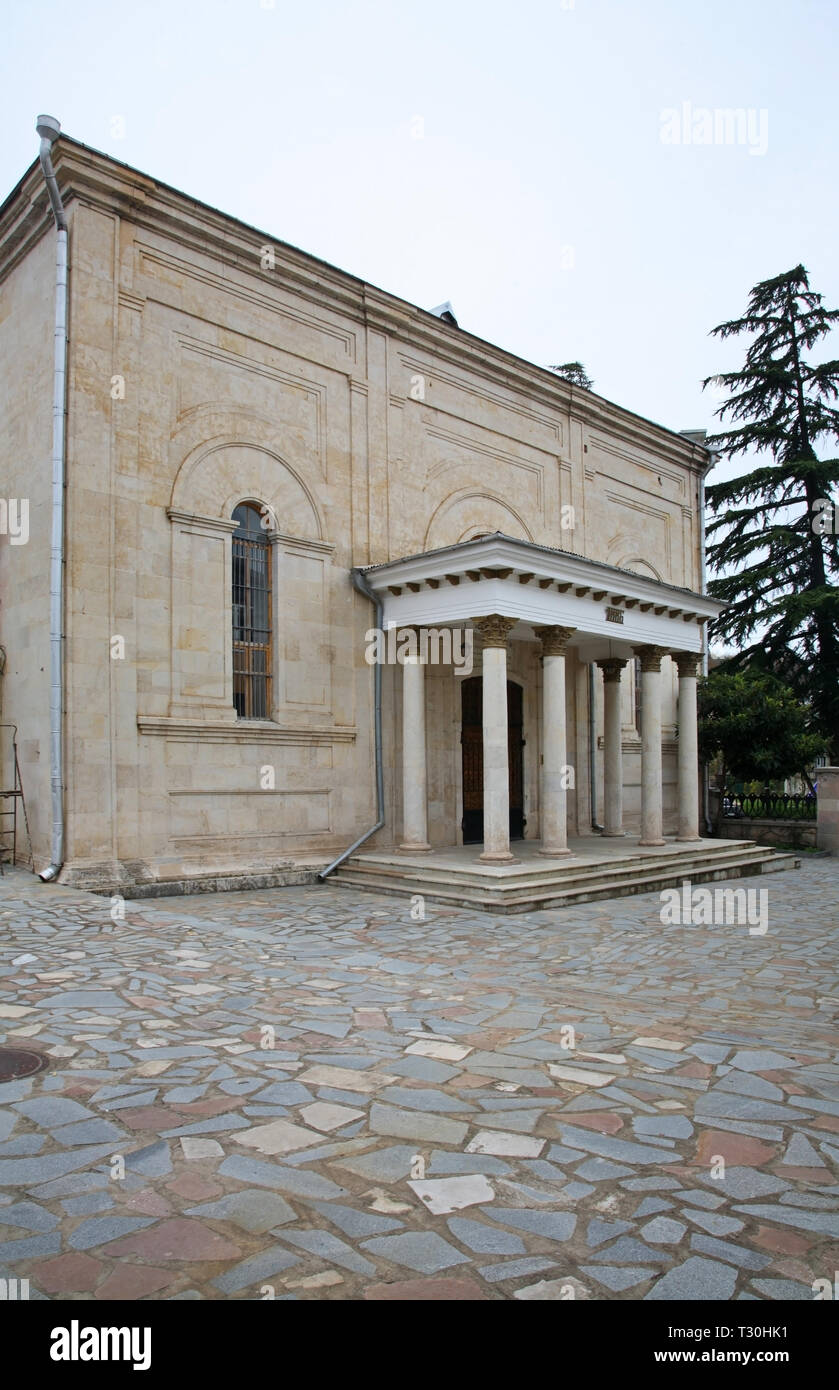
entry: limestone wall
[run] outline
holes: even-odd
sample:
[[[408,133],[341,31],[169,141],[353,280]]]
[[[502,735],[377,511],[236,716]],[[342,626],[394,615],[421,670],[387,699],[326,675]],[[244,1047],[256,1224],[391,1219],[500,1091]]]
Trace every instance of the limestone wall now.
[[[362,656],[374,609],[350,586],[351,569],[498,530],[696,587],[698,552],[695,500],[699,454],[692,445],[412,307],[63,139],[56,160],[71,212],[72,338],[68,430],[67,588],[67,879],[119,882],[149,874],[184,876],[219,868],[327,861],[374,821],[372,670]],[[267,512],[273,571],[274,689],[270,721],[237,721],[231,698],[231,516],[241,501],[253,501]],[[435,673],[428,681],[430,835],[440,845],[457,837],[461,810],[458,692],[451,671]],[[24,370],[13,385],[24,457],[49,449],[49,412],[42,392],[52,344],[41,337],[52,281],[45,242],[22,266],[19,305],[42,384],[37,393]],[[539,668],[534,645],[521,643],[511,651],[511,675],[525,686],[527,835],[538,834]],[[588,671],[575,663],[569,682],[569,748],[578,765],[571,829],[588,830]],[[388,824],[378,844],[399,838],[400,674],[384,673]],[[631,668],[625,672],[627,813],[637,819]],[[47,621],[43,571],[29,588],[19,566],[20,623]],[[665,661],[665,778],[674,781],[675,676]],[[33,664],[14,700],[30,712],[46,707],[47,684]],[[32,775],[39,842],[47,806],[43,776]]]
[[[12,267],[0,265],[0,493],[4,506],[0,508],[0,640],[6,651],[5,675],[0,676],[0,721],[17,724],[20,764],[34,853],[38,861],[49,862],[51,822],[49,760],[49,596],[55,256],[55,232],[49,227],[26,256]],[[0,737],[0,782],[4,788],[12,786],[11,741],[7,730]],[[28,538],[24,542],[26,510],[18,510],[20,543],[9,534],[9,502],[28,505]]]
[[[826,850],[834,856],[839,855],[839,767],[821,767],[818,771],[818,806],[817,837],[816,842],[819,849]]]

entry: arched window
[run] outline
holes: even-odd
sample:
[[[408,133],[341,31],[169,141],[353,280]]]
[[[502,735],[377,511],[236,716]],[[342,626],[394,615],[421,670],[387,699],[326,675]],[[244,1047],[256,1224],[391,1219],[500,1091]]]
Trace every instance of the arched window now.
[[[256,719],[270,717],[272,656],[271,645],[272,610],[271,593],[270,547],[262,521],[262,514],[254,503],[242,503],[234,509],[233,518],[239,525],[232,538],[233,667],[233,697],[238,717]]]

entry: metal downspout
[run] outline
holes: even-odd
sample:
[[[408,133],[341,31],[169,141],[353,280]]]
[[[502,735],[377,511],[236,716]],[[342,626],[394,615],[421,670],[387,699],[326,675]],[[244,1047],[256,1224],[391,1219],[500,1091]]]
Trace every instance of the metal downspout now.
[[[384,826],[384,797],[382,731],[382,664],[377,661],[374,666],[374,721],[377,822],[330,864],[318,874],[318,879],[323,881],[377,831]],[[377,630],[382,631],[383,613],[382,600],[370,587],[362,571],[358,569],[352,569],[352,580],[354,588],[375,604],[375,619]]]
[[[51,862],[38,876],[45,882],[54,881],[62,870],[64,854],[63,764],[62,726],[64,685],[63,656],[65,442],[68,277],[68,226],[51,159],[52,146],[60,132],[60,124],[52,116],[40,115],[35,127],[41,138],[40,160],[57,230],[55,292],[51,548],[50,553],[50,774],[52,815]]]

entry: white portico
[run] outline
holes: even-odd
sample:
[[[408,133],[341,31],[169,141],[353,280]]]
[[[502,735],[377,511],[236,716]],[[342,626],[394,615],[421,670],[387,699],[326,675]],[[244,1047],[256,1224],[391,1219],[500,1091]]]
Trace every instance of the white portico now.
[[[603,836],[609,840],[624,836],[624,746],[626,731],[620,692],[638,658],[640,801],[636,843],[647,850],[665,846],[662,780],[662,683],[674,686],[674,669],[678,674],[678,711],[675,723],[676,815],[671,817],[676,840],[688,845],[699,841],[699,788],[696,737],[696,689],[704,626],[723,606],[711,598],[568,552],[497,533],[363,570],[368,584],[382,602],[384,628],[422,632],[449,628],[474,633],[475,670],[480,660],[480,734],[476,756],[482,801],[478,864],[489,870],[516,863],[511,800],[517,781],[508,702],[508,654],[512,644],[528,644],[533,670],[541,668],[540,689],[535,692],[537,752],[531,748],[529,806],[538,809],[538,855],[561,860],[575,854],[574,841],[569,845],[569,801],[589,771],[578,766],[580,741],[569,747],[567,713],[579,696],[566,688],[568,660],[573,656],[575,674],[592,666],[603,675],[599,745],[602,754]],[[409,657],[401,669],[401,823],[394,841],[404,855],[428,855],[435,835],[429,825],[426,696],[426,665],[421,655]],[[468,819],[468,787],[461,787],[464,827]]]

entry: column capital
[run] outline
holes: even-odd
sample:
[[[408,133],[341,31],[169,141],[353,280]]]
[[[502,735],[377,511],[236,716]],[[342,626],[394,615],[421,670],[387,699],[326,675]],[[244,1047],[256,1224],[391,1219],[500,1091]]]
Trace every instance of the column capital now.
[[[564,655],[569,640],[577,630],[576,628],[553,625],[534,625],[533,630],[540,642],[543,656],[556,655]]]
[[[597,660],[596,665],[602,670],[604,683],[620,682],[623,670],[628,664],[626,659],[612,658]]]
[[[480,617],[473,617],[471,620],[479,634],[484,648],[501,648],[506,649],[509,634],[518,620],[505,617],[499,614],[492,614]]]
[[[397,653],[397,661],[401,666],[412,665],[422,665],[422,630],[417,624],[399,624],[396,630],[396,641],[401,649]],[[411,649],[402,651],[402,644]]]
[[[671,657],[677,667],[678,673],[680,678],[687,677],[696,677],[698,674],[698,669],[701,659],[701,655],[695,653],[681,652],[672,652]]]
[[[634,648],[636,655],[640,659],[642,672],[660,672],[662,658],[668,654],[668,648],[651,645],[645,645]]]

